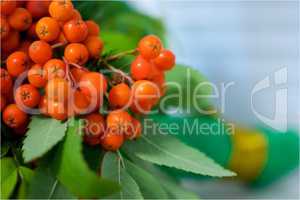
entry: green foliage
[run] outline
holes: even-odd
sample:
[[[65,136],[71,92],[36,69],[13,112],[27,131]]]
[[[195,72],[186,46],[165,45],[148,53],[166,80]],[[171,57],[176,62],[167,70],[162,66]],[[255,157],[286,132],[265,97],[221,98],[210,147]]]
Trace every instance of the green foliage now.
[[[8,199],[12,193],[17,183],[17,167],[15,162],[13,159],[13,158],[6,157],[6,158],[1,159],[1,193],[0,198],[3,199]]]
[[[127,154],[132,154],[143,160],[151,162],[160,165],[174,168],[197,174],[219,177],[233,176],[235,173],[225,169],[216,163],[211,159],[201,152],[181,142],[173,136],[164,134],[157,130],[150,130],[153,132],[147,131],[139,140],[127,142],[123,147]]]
[[[163,25],[161,21],[152,17],[143,14],[131,8],[127,3],[120,1],[78,1],[75,5],[82,15],[84,19],[92,19],[96,21],[100,26],[101,30],[112,31],[116,31],[125,35],[131,38],[131,40],[137,43],[139,39],[145,35],[149,34],[153,34],[157,35],[164,41],[165,34],[165,30]],[[117,46],[120,47],[124,44]]]
[[[10,148],[10,144],[6,141],[5,141],[1,143],[1,151],[0,158],[1,158],[7,154]]]
[[[51,118],[46,118],[33,116],[29,125],[29,131],[27,132],[27,136],[24,141],[23,150],[23,155],[25,162],[27,162],[31,161],[40,157],[50,150],[55,145],[60,141],[62,140],[65,134],[66,128],[66,124]]]
[[[146,199],[167,199],[167,195],[160,184],[159,180],[151,174],[146,171],[138,166],[129,161],[125,159],[124,158],[124,163],[127,171],[134,179],[138,184],[142,193],[143,197]]]
[[[167,88],[166,95],[160,100],[165,104],[167,108],[178,108],[176,114],[182,114],[199,115],[200,109],[206,110],[211,107],[210,99],[203,96],[207,95],[211,95],[212,91],[212,87],[206,78],[198,71],[190,67],[185,66],[181,65],[176,65],[171,71],[167,72],[166,77],[166,82],[168,83]],[[200,97],[196,98],[199,95],[203,95],[200,99]]]
[[[30,185],[32,178],[34,175],[34,171],[26,167],[20,166],[18,169],[19,175],[21,179],[21,182],[18,191],[18,196],[17,194],[18,199],[25,199],[27,197],[29,185]]]
[[[139,187],[135,181],[127,172],[125,166],[124,167],[120,157],[113,153],[106,153],[103,160],[102,165],[102,169],[101,173],[103,177],[108,178],[115,181],[119,183],[122,189],[119,193],[113,194],[115,195],[108,197],[112,199],[118,198],[116,199],[143,199],[143,197],[140,191]]]
[[[32,178],[27,198],[32,199],[69,199],[74,198],[64,186],[55,178],[51,172],[50,168],[43,166],[36,170],[34,175]]]
[[[119,188],[118,184],[112,181],[99,177],[91,170],[90,170],[81,153],[82,151],[82,138],[81,140],[82,132],[82,125],[80,121],[73,119],[69,121],[65,140],[59,146],[54,159],[53,162],[55,174],[57,174],[58,179],[67,189],[80,198],[99,198],[116,192]]]

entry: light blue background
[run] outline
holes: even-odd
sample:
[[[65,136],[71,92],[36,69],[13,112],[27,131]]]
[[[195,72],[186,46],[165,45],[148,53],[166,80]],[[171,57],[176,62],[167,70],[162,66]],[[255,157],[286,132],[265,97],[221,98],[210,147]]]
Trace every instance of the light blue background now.
[[[227,94],[224,115],[226,119],[245,124],[253,125],[261,123],[251,110],[250,101],[251,91],[256,83],[269,75],[273,82],[273,72],[283,67],[287,67],[288,73],[288,84],[272,87],[256,96],[254,103],[257,111],[271,117],[275,111],[275,90],[282,88],[288,88],[288,121],[291,126],[298,128],[300,119],[299,111],[299,79],[300,75],[299,68],[299,1],[293,1],[176,1],[152,1],[141,0],[130,2],[146,13],[159,17],[167,24],[170,48],[175,51],[178,63],[183,63],[194,67],[206,75],[212,82],[218,86],[222,83],[227,83],[232,81],[236,84],[229,89]],[[299,195],[298,191],[299,187],[298,171],[269,187],[262,190],[253,190],[235,182],[230,183],[214,182],[209,181],[199,183],[185,182],[185,184],[200,193],[202,197],[219,198],[224,197],[231,198],[297,198]],[[215,104],[220,108],[220,100],[216,100]]]

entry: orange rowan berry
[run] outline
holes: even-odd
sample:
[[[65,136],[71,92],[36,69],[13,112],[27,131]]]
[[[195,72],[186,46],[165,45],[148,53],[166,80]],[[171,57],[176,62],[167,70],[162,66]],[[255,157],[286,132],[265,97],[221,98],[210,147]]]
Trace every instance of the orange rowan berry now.
[[[67,61],[71,63],[75,63],[79,65],[82,65],[86,63],[89,57],[89,54],[87,48],[83,44],[77,43],[72,43],[66,46],[64,53],[64,57],[68,60]]]
[[[153,35],[148,35],[141,39],[138,44],[138,49],[141,55],[146,59],[153,59],[157,57],[159,55],[162,48],[162,44],[160,40],[157,36]]]
[[[45,94],[48,99],[48,100],[53,101],[65,102],[68,100],[70,88],[68,81],[62,78],[54,78],[50,80],[49,80],[45,88]]]
[[[58,59],[49,59],[51,60],[47,61],[43,67],[44,73],[45,78],[48,80],[58,77],[60,78],[64,78],[65,76],[66,70],[66,66],[64,62],[62,60]]]
[[[140,101],[137,99],[133,99],[133,101],[130,107],[130,110],[135,113],[138,114],[143,114],[143,115],[147,114],[151,111],[153,104],[148,102]]]
[[[38,88],[42,88],[46,85],[47,81],[44,75],[42,66],[38,64],[36,64],[32,66],[30,70],[29,68],[28,75],[28,80],[30,84]]]
[[[72,21],[73,20],[82,20],[82,17],[80,13],[77,9],[73,9]]]
[[[31,14],[33,18],[38,19],[40,18],[48,15],[48,8],[51,2],[52,1],[45,0],[39,1],[41,0],[30,0],[26,2],[26,8]]]
[[[63,121],[67,119],[68,118],[68,114],[67,109],[64,103],[62,102],[52,100],[48,100],[48,110],[47,110],[49,115],[53,118],[57,120]]]
[[[0,76],[1,80],[0,84],[1,88],[1,94],[7,94],[12,90],[13,82],[12,77],[8,74],[7,70],[6,70],[2,68],[0,68]]]
[[[77,90],[76,89],[73,93],[72,98],[72,103],[71,108],[74,112],[74,114],[86,114],[89,110],[90,102],[88,97],[84,95],[81,91]]]
[[[142,126],[140,121],[134,118],[132,118],[132,126],[131,126],[129,131],[125,134],[125,138],[128,139],[133,140],[131,139],[136,139],[140,137],[142,132]]]
[[[174,67],[175,63],[175,55],[169,50],[165,49],[160,52],[159,56],[154,59],[154,62],[156,66],[157,67],[161,70],[170,70]]]
[[[132,87],[133,97],[133,103],[137,103],[135,102],[141,103],[153,105],[155,105],[160,97],[160,88],[154,83],[150,81],[145,80],[141,80],[135,82]]]
[[[71,74],[77,83],[79,82],[81,78],[84,74],[88,73],[88,72],[87,68],[86,70],[75,67],[73,67],[73,69],[72,67],[70,71],[71,73]]]
[[[2,117],[4,123],[8,126],[12,128],[16,128],[21,126],[27,122],[28,118],[27,114],[20,109],[18,107],[16,104],[10,104],[4,109]]]
[[[135,58],[135,59],[131,64],[131,69],[130,67],[131,73],[131,75],[134,80],[139,80],[150,79],[152,74],[152,64],[148,61],[144,59],[141,55],[140,55]]]
[[[27,107],[32,108],[38,105],[40,100],[40,96],[39,92],[35,87],[30,84],[25,84],[18,87],[15,93],[15,101],[17,105],[21,108],[23,107]]]
[[[124,137],[123,134],[119,134],[114,132],[108,131],[101,139],[101,144],[102,148],[108,151],[115,151],[119,149],[122,145],[124,141]]]
[[[99,58],[103,49],[104,44],[102,40],[97,36],[88,36],[86,40],[84,41],[84,45],[87,47],[90,57],[95,58]]]
[[[1,33],[0,31],[1,35],[1,39],[2,39],[7,36],[8,36],[9,32],[10,32],[10,28],[9,24],[6,19],[6,17],[5,19],[2,15],[1,17],[0,26]]]
[[[86,24],[83,20],[71,20],[67,22],[66,22],[63,27],[63,31],[67,40],[72,43],[76,43],[81,42],[85,40],[88,34],[88,28]]]
[[[16,9],[17,5],[16,1],[10,0],[1,0],[0,3],[1,16],[2,15],[9,15]]]
[[[33,62],[40,64],[44,64],[49,60],[52,58],[52,49],[50,45],[46,42],[41,40],[40,41],[36,41],[31,44],[29,48],[29,56]]]
[[[85,116],[83,119],[85,119],[85,125],[84,130],[85,134],[84,136],[84,140],[87,144],[94,145],[99,144],[102,136],[103,136],[105,129],[105,120],[103,116],[101,114],[97,113],[92,113],[90,114]]]
[[[38,36],[41,40],[46,40],[44,41],[50,42],[56,40],[58,37],[60,32],[60,28],[58,23],[55,19],[48,17],[43,17],[37,22],[36,27],[36,32]]]
[[[99,36],[100,30],[99,25],[95,22],[92,20],[88,20],[84,22],[86,23],[88,30],[88,35],[91,36]]]
[[[25,71],[27,67],[28,63],[28,58],[26,54],[24,52],[20,51],[17,51],[13,53],[7,58],[6,64],[8,73],[12,76],[15,77],[19,75]]]
[[[20,41],[20,35],[18,31],[12,30],[11,30],[7,36],[1,40],[1,50],[3,50],[2,54],[4,52],[9,53],[16,49],[19,45]]]
[[[63,21],[63,22],[71,19],[73,15],[73,9],[74,9],[73,5],[71,1],[63,0],[55,0],[51,2],[49,6],[49,10],[50,16],[59,21]]]
[[[109,102],[112,107],[117,108],[123,108],[126,106],[130,106],[131,95],[131,91],[128,85],[124,83],[121,83],[113,87],[112,88],[109,93]]]
[[[100,101],[107,89],[107,82],[105,76],[100,73],[96,72],[90,72],[83,74],[81,78],[79,83],[79,87],[82,92],[82,93],[91,98],[92,97],[96,97],[101,99],[99,99]]]
[[[124,134],[129,131],[131,126],[132,126],[132,118],[128,113],[128,112],[121,110],[116,110],[109,113],[106,120],[107,126],[107,128],[113,132],[120,134]]]
[[[16,8],[12,14],[10,16],[9,14],[8,21],[10,26],[16,30],[21,31],[23,31],[29,28],[32,22],[32,17],[30,13],[24,8]]]

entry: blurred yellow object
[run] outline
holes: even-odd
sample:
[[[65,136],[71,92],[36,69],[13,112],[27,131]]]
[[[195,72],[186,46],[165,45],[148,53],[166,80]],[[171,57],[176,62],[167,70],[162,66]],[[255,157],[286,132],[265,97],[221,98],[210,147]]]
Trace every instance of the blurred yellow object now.
[[[238,174],[238,177],[246,181],[252,181],[258,177],[262,171],[267,161],[267,153],[268,147],[267,140],[264,135],[257,131],[252,130],[240,127],[236,127],[234,132],[231,136],[232,144],[232,148],[231,157],[229,163],[229,168]]]

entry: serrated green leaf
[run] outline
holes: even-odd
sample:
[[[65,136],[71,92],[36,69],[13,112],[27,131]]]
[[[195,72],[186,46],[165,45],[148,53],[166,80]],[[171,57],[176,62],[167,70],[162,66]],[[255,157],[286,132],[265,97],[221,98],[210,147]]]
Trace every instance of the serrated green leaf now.
[[[171,71],[166,72],[166,78],[167,88],[166,95],[160,101],[164,103],[164,107],[167,110],[171,110],[177,114],[198,115],[203,114],[212,107],[210,95],[212,94],[212,87],[210,83],[205,77],[205,76],[198,71],[190,67],[185,66],[181,65],[176,65]]]
[[[143,199],[143,197],[140,191],[139,187],[133,178],[127,173],[126,169],[122,166],[120,158],[115,154],[113,153],[107,152],[109,153],[106,153],[102,162],[102,173],[101,173],[103,177],[113,180],[117,182],[121,185],[121,189],[122,188],[120,192],[111,196],[108,197],[111,199]]]
[[[18,191],[18,199],[25,199],[27,196],[29,185],[31,181],[33,176],[34,176],[34,172],[31,169],[21,166],[18,168],[18,172],[21,179],[21,182]]]
[[[1,159],[1,190],[0,199],[8,199],[12,193],[16,185],[17,181],[17,168],[16,164],[13,159],[14,158],[10,158],[6,157],[6,158]]]
[[[27,197],[29,199],[71,199],[75,198],[54,176],[51,172],[50,168],[46,167],[43,166],[35,171],[35,173],[31,180]]]
[[[149,133],[150,131],[142,136],[139,140],[135,141],[130,141],[126,143],[123,147],[127,154],[133,154],[139,158],[143,160],[151,162],[161,166],[174,167],[174,168],[197,174],[206,175],[216,177],[221,177],[232,176],[236,174],[225,169],[206,156],[205,154],[193,148],[188,146],[177,139],[170,135],[162,134],[158,129],[152,132],[156,134]],[[151,126],[154,128],[156,126]]]
[[[142,194],[145,199],[167,199],[168,197],[167,193],[165,192],[158,179],[151,174],[145,170],[126,159],[122,159],[124,160],[125,167],[127,172],[131,175],[138,185]]]
[[[159,177],[159,181],[164,190],[167,192],[169,200],[170,199],[199,199],[199,197],[195,194],[194,193],[187,190],[181,186],[180,187],[180,182],[179,182],[173,177],[172,177],[165,173],[156,166],[153,165],[153,164],[140,159],[133,155],[126,155],[132,159],[134,163],[145,170],[150,173],[155,177]]]
[[[66,128],[66,124],[51,118],[46,118],[33,116],[31,121],[29,125],[29,131],[27,132],[27,136],[24,141],[23,144],[23,149],[22,147],[23,153],[24,161],[27,162],[31,161],[40,157],[46,153],[54,146],[60,141],[62,140],[65,134]]]
[[[82,152],[82,132],[82,125],[79,120],[71,119],[69,123],[66,135],[64,142],[60,144],[56,153],[54,161],[52,163],[54,172],[57,176],[59,180],[65,187],[79,198],[98,198],[109,195],[119,190],[119,185],[115,182],[99,177],[89,168],[83,157]]]

